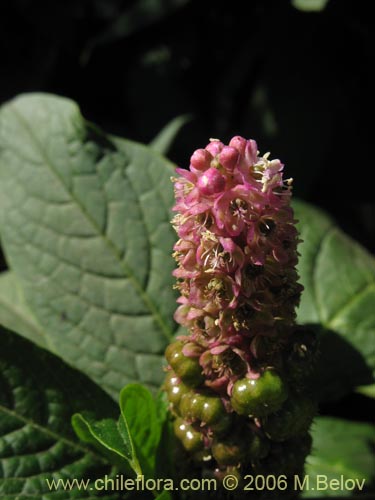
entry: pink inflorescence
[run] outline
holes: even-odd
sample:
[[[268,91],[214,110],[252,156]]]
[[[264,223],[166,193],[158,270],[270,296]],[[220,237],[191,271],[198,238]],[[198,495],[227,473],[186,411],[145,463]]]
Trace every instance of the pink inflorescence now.
[[[295,320],[295,308],[299,301],[302,286],[297,283],[298,276],[296,272],[298,236],[290,203],[291,193],[291,179],[283,180],[283,164],[278,160],[269,160],[269,154],[260,157],[255,141],[235,136],[227,146],[218,140],[211,140],[205,149],[197,149],[191,157],[190,170],[177,169],[180,178],[174,178],[176,201],[174,209],[177,213],[172,222],[179,238],[174,248],[174,256],[179,266],[174,272],[181,295],[178,300],[180,304],[175,315],[176,321],[189,329],[189,336],[182,339],[186,343],[183,351],[186,356],[198,357],[205,379],[205,385],[224,395],[230,396],[233,384],[240,376],[257,377],[258,369],[266,350],[269,358],[269,346],[283,342]]]
[[[178,178],[173,178],[176,200],[174,209],[177,213],[172,222],[179,238],[174,247],[176,287],[180,294],[174,319],[188,331],[167,347],[166,356],[168,363],[165,387],[173,416],[175,433],[192,460],[219,477],[227,473],[240,473],[300,474],[311,443],[308,430],[315,412],[315,403],[306,390],[306,374],[310,371],[316,350],[315,334],[295,326],[295,309],[299,302],[302,289],[296,272],[298,235],[291,205],[291,179],[283,180],[283,164],[278,160],[269,160],[268,153],[260,157],[255,141],[236,136],[227,146],[213,138],[205,149],[197,149],[191,157],[189,170],[177,168]]]

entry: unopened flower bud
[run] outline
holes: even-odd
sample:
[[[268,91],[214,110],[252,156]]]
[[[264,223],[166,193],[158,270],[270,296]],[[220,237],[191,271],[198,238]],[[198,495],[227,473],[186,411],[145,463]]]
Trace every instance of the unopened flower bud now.
[[[199,190],[203,195],[207,196],[211,196],[220,192],[224,190],[225,184],[225,179],[216,168],[210,168],[200,176],[198,180],[198,186]]]
[[[202,171],[206,170],[210,167],[210,163],[212,159],[212,155],[205,149],[197,149],[193,154],[190,159],[190,164],[194,169],[198,171]]]
[[[228,172],[232,172],[233,170],[237,164],[239,157],[239,152],[233,147],[228,146],[224,146],[224,147],[220,153],[219,158],[220,163]]]
[[[221,141],[217,140],[211,140],[209,144],[207,145],[205,149],[214,157],[220,153],[224,146],[224,145]]]

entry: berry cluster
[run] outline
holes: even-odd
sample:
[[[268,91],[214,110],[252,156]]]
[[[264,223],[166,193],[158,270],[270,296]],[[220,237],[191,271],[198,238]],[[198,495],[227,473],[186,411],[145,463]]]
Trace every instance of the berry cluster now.
[[[175,314],[176,321],[188,329],[188,333],[167,347],[166,357],[169,364],[165,387],[174,417],[175,433],[192,460],[214,470],[219,477],[229,471],[269,471],[270,464],[283,464],[284,470],[291,474],[300,472],[310,447],[308,431],[315,412],[315,405],[306,389],[306,375],[311,367],[317,342],[313,333],[299,329],[295,324],[295,311],[302,290],[296,270],[298,236],[290,203],[291,193],[291,179],[284,181],[282,174],[283,166],[279,160],[269,160],[268,153],[260,158],[255,141],[236,136],[227,146],[218,140],[211,140],[205,149],[199,149],[192,155],[189,170],[177,169],[178,178],[174,178],[176,201],[174,209],[177,213],[172,222],[179,238],[174,248],[174,256],[178,265],[173,275],[177,278],[176,288],[180,291],[179,306]]]

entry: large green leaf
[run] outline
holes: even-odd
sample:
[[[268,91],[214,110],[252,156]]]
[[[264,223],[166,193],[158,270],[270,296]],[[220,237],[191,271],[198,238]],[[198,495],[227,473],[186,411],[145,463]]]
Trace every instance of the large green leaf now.
[[[33,94],[22,96],[6,104],[0,111],[0,229],[7,260],[22,285],[27,302],[47,334],[48,341],[63,358],[89,375],[114,396],[127,382],[140,381],[155,387],[162,381],[162,353],[176,327],[173,320],[175,301],[171,273],[174,265],[170,254],[175,238],[169,222],[173,196],[170,180],[171,164],[150,149],[135,143],[105,135],[83,119],[76,105],[70,100],[49,95]]]
[[[18,336],[4,330],[0,334],[0,496],[2,500],[34,500],[91,498],[96,495],[95,490],[79,490],[77,486],[64,491],[61,483],[57,492],[47,486],[53,480],[83,480],[99,478],[106,474],[111,474],[111,467],[105,459],[78,441],[74,434],[70,424],[70,418],[73,413],[85,409],[89,410],[99,417],[106,415],[115,415],[117,411],[112,399],[83,375],[64,364],[61,360]],[[105,498],[116,500],[118,493],[108,493]]]
[[[328,216],[316,208],[302,202],[295,201],[294,206],[299,224],[299,228],[303,242],[299,248],[301,254],[299,268],[302,283],[305,287],[298,313],[298,322],[315,326],[321,331],[321,355],[316,377],[316,382],[322,399],[339,397],[350,391],[357,385],[368,384],[374,380],[375,368],[375,260],[365,249],[342,232]]]
[[[0,324],[11,330],[23,335],[42,347],[47,347],[47,342],[44,331],[28,307],[25,301],[22,288],[19,283],[14,273],[7,271],[0,274]]]
[[[304,492],[304,497],[315,497],[350,496],[354,493],[348,489],[354,486],[354,481],[358,481],[359,487],[355,490],[367,489],[375,482],[375,457],[374,453],[375,439],[375,426],[361,422],[352,422],[335,418],[317,417],[312,427],[313,447],[312,454],[308,457],[305,471],[309,481],[309,490]],[[337,483],[341,478],[345,479],[343,483]],[[321,478],[320,483],[316,484],[319,475]],[[345,480],[349,480],[346,487]]]

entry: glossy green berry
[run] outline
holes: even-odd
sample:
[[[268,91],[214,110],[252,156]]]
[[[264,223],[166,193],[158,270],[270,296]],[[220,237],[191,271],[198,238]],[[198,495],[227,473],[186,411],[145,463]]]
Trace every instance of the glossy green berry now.
[[[212,424],[219,421],[225,414],[226,416],[226,411],[222,403],[220,398],[216,396],[206,396],[204,399],[203,404],[201,409],[201,413],[200,417],[201,421],[208,424]]]
[[[193,453],[197,452],[203,449],[203,437],[201,433],[193,428],[190,424],[186,423],[183,419],[177,418],[174,422],[174,430],[176,435],[180,440],[187,451]]]
[[[166,391],[169,402],[171,403],[174,411],[179,414],[179,407],[180,401],[183,395],[189,392],[190,390],[179,378],[171,369],[167,374],[164,384],[164,390]]]
[[[185,420],[192,421],[197,420],[199,417],[203,403],[203,396],[199,393],[191,391],[183,395],[180,402],[180,407],[179,405],[181,415]]]
[[[186,384],[191,387],[195,387],[201,384],[203,381],[202,369],[199,363],[198,358],[188,357],[183,354],[182,350],[184,346],[183,342],[178,341],[169,345],[165,351],[165,355],[167,360],[175,372],[182,380]]]
[[[306,433],[311,424],[316,411],[316,403],[312,398],[306,397],[301,397],[293,396],[288,399],[279,411],[265,418],[262,422],[262,426],[264,431],[269,438],[274,441],[284,441],[296,436]]]
[[[278,410],[287,397],[287,389],[283,380],[277,372],[273,369],[267,369],[256,379],[250,379],[246,378],[238,380],[233,387],[231,399],[232,408],[239,414],[244,415],[250,415],[256,417],[266,416]]]
[[[213,395],[197,392],[188,392],[181,397],[180,406],[179,405],[181,416],[187,420],[195,421],[196,420],[213,428],[215,427],[220,430],[225,430],[230,424],[231,418],[226,411],[219,397]]]

